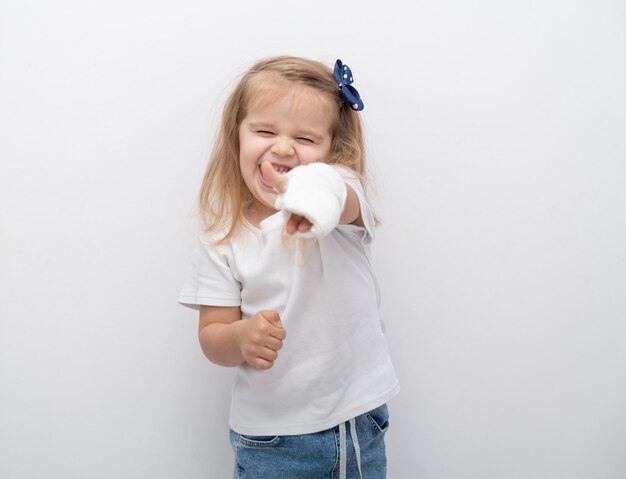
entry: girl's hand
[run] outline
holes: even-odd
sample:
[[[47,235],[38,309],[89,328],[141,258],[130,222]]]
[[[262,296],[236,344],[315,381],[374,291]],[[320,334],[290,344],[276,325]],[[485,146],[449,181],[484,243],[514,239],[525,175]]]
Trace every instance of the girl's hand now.
[[[282,348],[286,333],[283,327],[278,312],[271,310],[265,310],[259,312],[242,323],[242,332],[240,338],[240,347],[241,353],[245,361],[255,368],[265,370],[271,368],[276,360],[278,355],[278,351]]]
[[[286,188],[287,178],[284,174],[276,172],[269,161],[264,161],[261,166],[263,177],[269,180],[276,191],[280,194],[284,193]],[[311,222],[303,216],[292,213],[286,224],[285,228],[287,233],[291,235],[295,234],[297,232],[308,232],[312,226]]]

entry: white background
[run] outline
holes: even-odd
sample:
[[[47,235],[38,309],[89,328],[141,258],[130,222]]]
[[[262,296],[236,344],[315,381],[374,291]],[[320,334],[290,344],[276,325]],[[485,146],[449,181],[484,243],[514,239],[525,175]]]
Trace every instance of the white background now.
[[[380,4],[358,1],[266,2],[0,0],[0,475],[3,479],[50,478],[230,478],[232,456],[226,434],[231,371],[205,361],[197,343],[195,313],[176,304],[196,234],[195,199],[223,101],[241,73],[260,57],[279,54],[303,55],[331,64],[339,57],[351,67],[367,109],[363,111],[377,210],[382,219],[376,251],[388,338],[404,391],[391,402],[392,426],[387,436],[390,479],[622,479],[626,474],[626,9],[623,1],[387,1]]]

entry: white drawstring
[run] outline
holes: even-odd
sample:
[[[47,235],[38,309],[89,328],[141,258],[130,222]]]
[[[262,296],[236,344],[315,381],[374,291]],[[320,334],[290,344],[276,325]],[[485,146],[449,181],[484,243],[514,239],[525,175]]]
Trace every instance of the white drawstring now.
[[[340,449],[339,453],[340,457],[339,456],[340,462],[340,479],[346,479],[346,454],[347,450],[346,437],[346,427],[344,422],[339,425],[340,441]]]
[[[355,452],[359,474],[359,477],[362,479],[361,464],[360,446],[357,435],[355,418],[351,418],[349,422],[350,423],[351,435]]]
[[[346,423],[342,423],[339,425],[340,445],[340,479],[347,479],[347,446]],[[350,431],[354,449],[356,457],[359,476],[362,479],[361,462],[360,447],[357,434],[355,417],[348,421],[350,427]]]

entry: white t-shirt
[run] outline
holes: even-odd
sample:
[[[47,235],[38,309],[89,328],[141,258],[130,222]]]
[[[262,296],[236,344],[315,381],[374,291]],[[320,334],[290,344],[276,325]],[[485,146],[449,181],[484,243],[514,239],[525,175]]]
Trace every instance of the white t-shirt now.
[[[345,180],[357,193],[365,227],[340,225],[322,239],[294,239],[283,234],[284,216],[278,213],[266,218],[258,228],[245,227],[226,245],[210,246],[208,239],[202,240],[193,255],[192,268],[179,297],[179,302],[185,305],[241,306],[243,321],[261,310],[272,309],[279,313],[287,335],[274,366],[268,370],[258,370],[246,364],[239,366],[232,392],[230,427],[238,433],[252,435],[287,435],[312,433],[330,428],[384,404],[400,391],[379,317],[379,290],[371,263],[370,246],[374,229],[373,217],[359,182],[342,169]]]

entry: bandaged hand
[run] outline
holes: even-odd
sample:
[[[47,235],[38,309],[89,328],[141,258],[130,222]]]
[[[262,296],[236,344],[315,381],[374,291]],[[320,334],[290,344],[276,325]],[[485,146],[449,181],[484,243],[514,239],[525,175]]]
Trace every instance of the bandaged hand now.
[[[264,162],[262,166],[264,176],[269,179],[278,194],[275,204],[275,208],[283,211],[287,222],[286,228],[288,233],[303,237],[309,237],[322,238],[331,232],[339,223],[345,204],[347,193],[344,181],[340,174],[330,165],[318,162],[296,167],[283,175],[274,171],[270,162]]]

